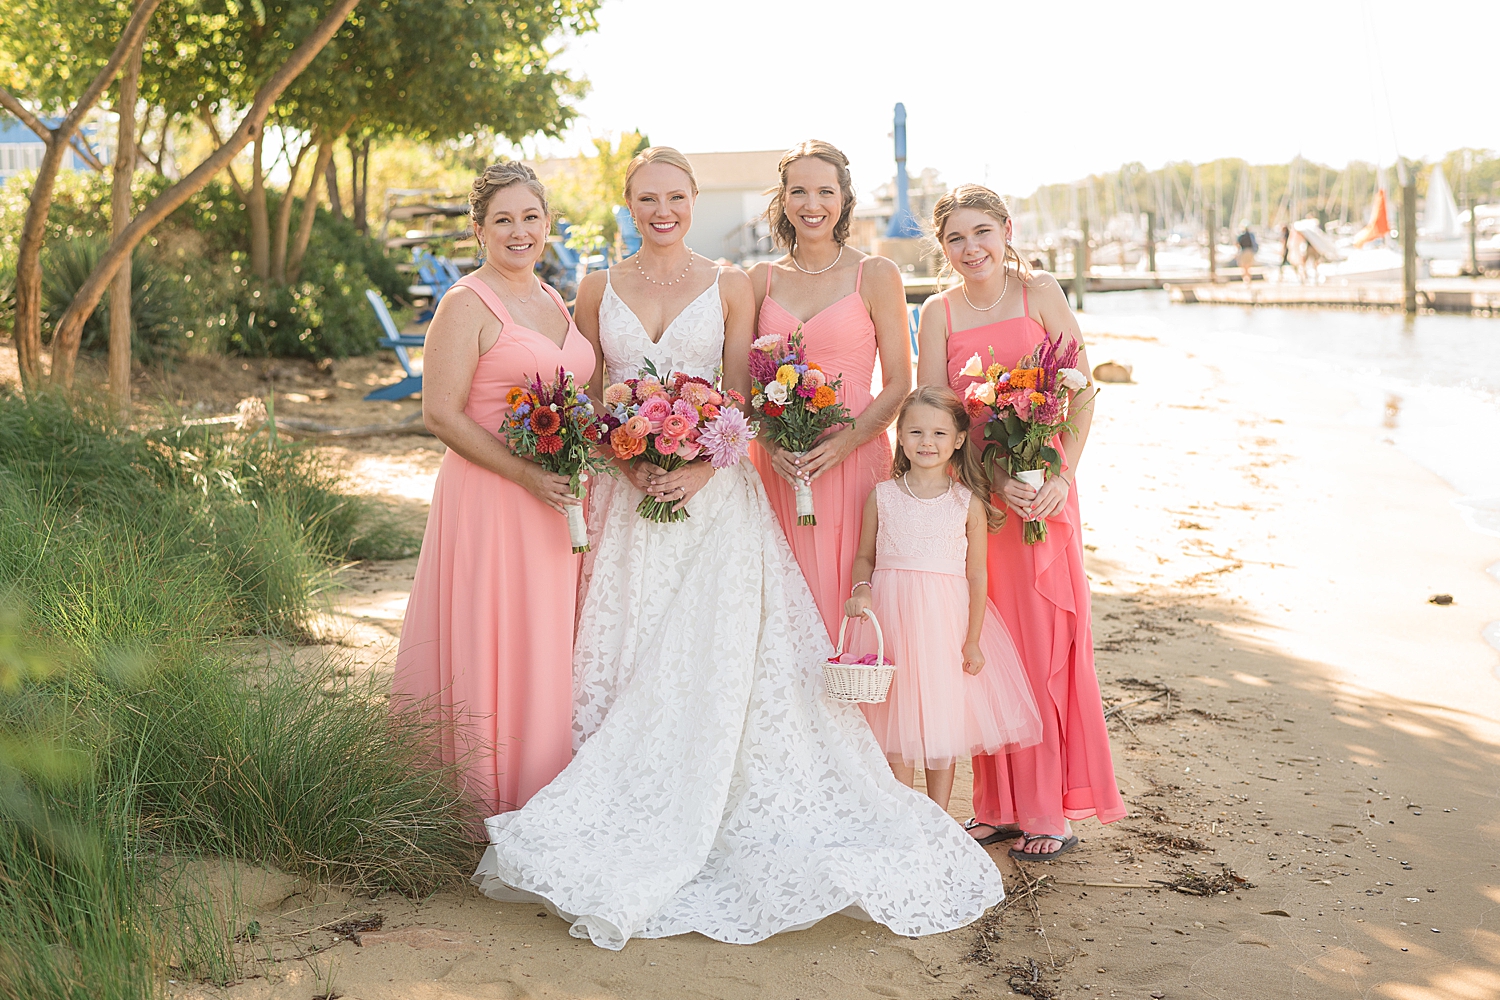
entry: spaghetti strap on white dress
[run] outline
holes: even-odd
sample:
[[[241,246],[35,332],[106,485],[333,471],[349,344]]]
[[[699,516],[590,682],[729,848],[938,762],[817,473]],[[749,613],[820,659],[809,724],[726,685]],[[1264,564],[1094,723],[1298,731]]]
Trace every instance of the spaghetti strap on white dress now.
[[[629,939],[697,932],[726,943],[752,943],[840,912],[873,919],[906,936],[944,932],[966,925],[1003,898],[1000,874],[988,854],[928,798],[896,782],[859,709],[825,698],[820,664],[832,653],[818,610],[772,512],[755,469],[748,461],[718,472],[688,504],[689,519],[668,525],[648,522],[634,511],[642,494],[621,478],[595,482],[574,659],[574,759],[521,809],[485,821],[490,842],[472,881],[497,900],[538,900],[599,946],[620,950]],[[600,338],[611,379],[632,377],[647,358],[659,370],[713,378],[723,350],[724,315],[716,282],[692,302],[654,343],[630,308],[607,286],[600,309]]]

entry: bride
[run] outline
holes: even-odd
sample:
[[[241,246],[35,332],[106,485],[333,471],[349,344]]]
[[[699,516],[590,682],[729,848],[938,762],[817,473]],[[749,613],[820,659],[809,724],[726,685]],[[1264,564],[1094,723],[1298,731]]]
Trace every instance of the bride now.
[[[824,698],[820,664],[832,653],[813,598],[790,553],[752,464],[715,471],[704,461],[670,472],[642,464],[595,483],[574,658],[574,759],[521,809],[486,820],[489,845],[472,880],[488,895],[501,900],[539,899],[597,945],[620,950],[631,937],[661,937],[695,931],[722,942],[752,943],[840,912],[873,919],[906,936],[942,932],[970,923],[1003,897],[999,873],[989,855],[928,799],[896,782],[858,709]],[[615,380],[633,377],[643,364],[711,379],[722,364],[725,384],[749,397],[748,353],[755,309],[750,281],[738,268],[718,267],[684,245],[697,190],[688,160],[672,148],[651,147],[628,165],[625,196],[643,240],[640,253],[581,283],[576,320]],[[685,506],[690,516],[679,523],[650,523],[635,512],[643,492]],[[588,392],[600,400],[605,379],[597,374]]]

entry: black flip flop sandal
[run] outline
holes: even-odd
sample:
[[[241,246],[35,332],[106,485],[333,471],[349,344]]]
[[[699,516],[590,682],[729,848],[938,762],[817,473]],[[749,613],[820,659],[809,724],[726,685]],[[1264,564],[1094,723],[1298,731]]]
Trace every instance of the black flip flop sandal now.
[[[979,826],[988,826],[993,828],[994,832],[982,838],[972,838],[982,846],[987,846],[1005,840],[1012,840],[1022,835],[1021,828],[1017,824],[999,825],[979,821],[975,818],[971,818],[964,825],[965,831],[970,831]]]
[[[1021,834],[1026,846],[1040,839],[1048,839],[1057,841],[1060,846],[1054,852],[1042,853],[1027,852],[1022,849],[1013,848],[1008,851],[1009,856],[1017,860],[1035,862],[1052,860],[1066,853],[1078,845],[1079,841],[1077,836],[1063,836],[1043,834]]]

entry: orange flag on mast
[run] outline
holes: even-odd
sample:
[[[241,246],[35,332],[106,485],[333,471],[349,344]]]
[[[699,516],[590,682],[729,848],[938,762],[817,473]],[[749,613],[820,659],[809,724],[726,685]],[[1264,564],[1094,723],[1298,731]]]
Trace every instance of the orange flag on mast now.
[[[1387,236],[1391,230],[1388,217],[1385,189],[1381,188],[1378,192],[1371,221],[1355,236],[1353,242],[1356,247],[1361,247],[1369,241]]]

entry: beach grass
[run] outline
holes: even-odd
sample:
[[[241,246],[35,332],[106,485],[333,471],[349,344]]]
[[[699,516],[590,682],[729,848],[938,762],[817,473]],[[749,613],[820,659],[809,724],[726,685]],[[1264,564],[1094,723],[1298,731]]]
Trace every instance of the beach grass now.
[[[470,821],[452,780],[425,755],[430,734],[389,716],[381,691],[343,679],[332,663],[295,667],[281,639],[300,637],[339,560],[412,544],[312,450],[277,441],[272,434],[175,426],[142,433],[117,426],[91,401],[44,395],[0,398],[0,996],[138,998],[157,995],[166,976],[228,982],[237,977],[235,907],[185,876],[199,857],[270,866],[313,880],[364,890],[424,894],[462,879],[474,860]]]

